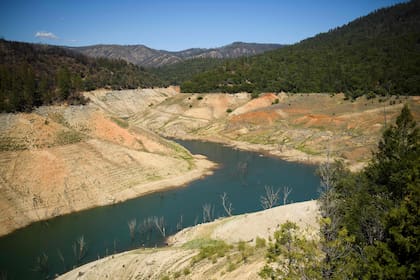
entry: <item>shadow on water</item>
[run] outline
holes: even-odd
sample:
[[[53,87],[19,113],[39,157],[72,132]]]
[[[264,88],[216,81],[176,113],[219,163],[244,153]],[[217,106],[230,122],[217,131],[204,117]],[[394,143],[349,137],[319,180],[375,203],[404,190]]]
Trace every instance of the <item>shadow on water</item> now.
[[[314,173],[316,166],[293,163],[269,157],[263,157],[256,153],[237,150],[214,143],[176,140],[193,153],[206,155],[209,159],[220,164],[220,168],[216,170],[213,175],[193,182],[185,187],[153,194],[127,201],[116,205],[101,207],[59,217],[43,222],[38,222],[4,237],[0,238],[0,273],[7,273],[7,279],[44,279],[64,272],[79,265],[115,253],[134,248],[145,247],[163,246],[165,238],[183,228],[225,215],[221,202],[221,194],[226,193],[233,207],[233,215],[261,210],[260,196],[264,194],[264,187],[268,185],[278,188],[289,185],[293,190],[288,200],[294,202],[316,199],[319,180]]]

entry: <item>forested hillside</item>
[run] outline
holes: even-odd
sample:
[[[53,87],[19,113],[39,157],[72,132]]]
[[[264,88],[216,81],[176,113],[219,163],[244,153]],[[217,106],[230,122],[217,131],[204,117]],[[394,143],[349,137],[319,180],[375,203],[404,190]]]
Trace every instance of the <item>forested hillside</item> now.
[[[283,45],[275,44],[246,43],[244,42],[234,42],[234,43],[220,47],[214,48],[191,48],[179,51],[170,51],[153,49],[143,45],[96,45],[81,47],[73,47],[69,49],[79,52],[90,57],[100,58],[121,59],[139,66],[150,67],[160,67],[177,63],[181,63],[189,59],[206,58],[222,59],[249,56],[263,53],[267,51],[274,50],[283,47]]]
[[[185,81],[189,80],[194,76],[201,73],[222,65],[225,63],[225,59],[213,58],[193,58],[177,63],[160,67],[148,69],[162,80],[168,85],[179,85]]]
[[[290,46],[256,56],[229,60],[209,70],[192,77],[181,84],[182,92],[209,92],[220,91],[225,92],[254,91],[261,92],[270,91],[277,92],[281,91],[292,92],[343,92],[349,97],[355,98],[364,94],[369,96],[391,94],[415,95],[420,93],[420,1],[417,0],[381,9],[341,27],[323,33]]]
[[[0,40],[0,112],[29,111],[35,106],[64,102],[65,101],[71,104],[78,104],[87,102],[78,92],[103,87],[109,87],[114,89],[161,86],[160,80],[142,68],[121,60],[97,59],[90,58],[78,53],[58,47]]]

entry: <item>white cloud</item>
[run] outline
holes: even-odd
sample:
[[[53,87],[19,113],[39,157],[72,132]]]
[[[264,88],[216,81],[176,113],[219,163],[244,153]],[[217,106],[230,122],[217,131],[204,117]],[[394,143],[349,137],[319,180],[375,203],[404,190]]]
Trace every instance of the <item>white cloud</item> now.
[[[56,35],[51,32],[41,31],[37,31],[39,32],[36,32],[35,36],[36,38],[47,39],[52,39],[54,40],[59,39]]]

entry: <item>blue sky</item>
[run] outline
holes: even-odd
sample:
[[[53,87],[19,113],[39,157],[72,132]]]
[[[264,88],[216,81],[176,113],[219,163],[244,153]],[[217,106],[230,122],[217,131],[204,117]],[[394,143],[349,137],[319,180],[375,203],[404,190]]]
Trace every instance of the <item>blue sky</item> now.
[[[54,44],[59,45],[80,46],[96,44],[143,44],[156,49],[179,50],[194,47],[210,48],[225,45],[235,41],[290,44],[344,24],[356,18],[367,14],[376,9],[404,1],[398,0],[250,0],[179,0],[140,0],[136,1],[86,0],[0,0],[0,36],[8,40]]]

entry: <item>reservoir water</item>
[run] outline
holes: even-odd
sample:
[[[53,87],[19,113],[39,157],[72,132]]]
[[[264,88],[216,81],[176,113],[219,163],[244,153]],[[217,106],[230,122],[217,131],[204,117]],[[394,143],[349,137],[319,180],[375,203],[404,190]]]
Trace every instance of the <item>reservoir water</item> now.
[[[44,222],[38,222],[17,231],[0,239],[0,278],[13,279],[45,279],[64,272],[76,266],[110,254],[134,248],[160,246],[164,245],[164,237],[158,230],[147,226],[147,218],[154,217],[164,222],[166,236],[176,233],[179,229],[203,222],[203,205],[211,206],[211,217],[216,218],[225,215],[220,197],[225,191],[233,207],[233,214],[239,214],[261,210],[260,198],[264,193],[264,186],[271,186],[275,189],[287,186],[292,189],[288,202],[307,201],[318,197],[319,178],[315,174],[316,166],[294,163],[260,155],[256,153],[237,150],[214,143],[176,140],[193,153],[206,155],[209,159],[219,164],[219,168],[210,176],[193,182],[185,187],[153,194],[131,200],[115,205],[96,208],[55,218]],[[77,240],[82,236],[87,245],[82,257],[79,261],[79,253],[73,250],[78,248]],[[142,228],[141,234],[137,229],[133,240],[131,237],[128,222],[136,219],[136,228]]]

